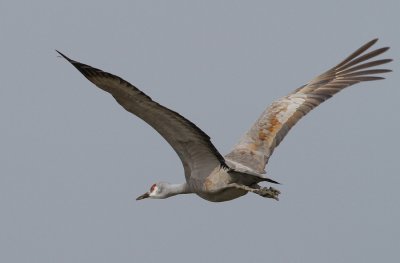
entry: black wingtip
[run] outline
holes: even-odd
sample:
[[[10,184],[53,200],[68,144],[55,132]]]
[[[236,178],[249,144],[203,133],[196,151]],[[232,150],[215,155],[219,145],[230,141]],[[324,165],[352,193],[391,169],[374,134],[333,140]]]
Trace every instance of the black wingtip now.
[[[383,53],[390,49],[390,47],[383,47],[378,50],[381,50],[382,54]]]
[[[379,39],[380,38],[375,38],[370,41],[371,44],[375,44]]]
[[[376,44],[377,41],[378,43],[379,38],[375,38],[371,40],[364,44],[363,46],[367,48],[365,49],[367,49]]]
[[[74,61],[73,60],[69,58],[61,52],[57,50],[55,50],[59,55],[65,59],[70,62]]]

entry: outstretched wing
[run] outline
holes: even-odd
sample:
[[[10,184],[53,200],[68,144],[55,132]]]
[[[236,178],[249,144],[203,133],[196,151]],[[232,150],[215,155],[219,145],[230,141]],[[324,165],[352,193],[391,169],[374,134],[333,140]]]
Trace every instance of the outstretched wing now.
[[[131,84],[119,77],[114,75],[70,59],[57,50],[57,52],[82,73],[86,78],[98,87],[112,95],[120,105],[149,124],[171,145],[180,158],[184,166],[186,181],[192,176],[200,176],[204,174],[208,175],[213,169],[220,165],[226,166],[224,159],[211,142],[210,137],[194,124],[179,114],[161,105],[154,101],[148,96]]]
[[[274,150],[280,143],[291,128],[304,116],[310,111],[335,94],[345,88],[354,84],[364,81],[369,81],[383,79],[383,77],[375,76],[375,74],[390,72],[390,70],[384,69],[371,69],[369,68],[387,63],[392,59],[385,59],[369,61],[371,59],[379,55],[389,49],[388,47],[381,48],[362,55],[369,48],[378,40],[374,39],[361,47],[340,63],[334,67],[310,81],[309,83],[297,89],[290,94],[273,102],[262,114],[256,122],[229,154],[225,156],[228,164],[239,166],[244,169],[259,173],[265,173],[265,167]]]

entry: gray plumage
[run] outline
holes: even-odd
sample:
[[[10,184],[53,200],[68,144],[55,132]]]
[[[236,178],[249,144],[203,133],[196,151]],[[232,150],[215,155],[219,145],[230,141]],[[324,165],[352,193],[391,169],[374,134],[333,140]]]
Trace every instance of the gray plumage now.
[[[378,40],[374,39],[364,45],[339,64],[309,82],[288,95],[275,101],[264,112],[229,154],[223,157],[213,145],[208,135],[194,124],[179,114],[159,104],[134,86],[117,76],[70,59],[59,51],[56,51],[75,67],[90,81],[98,87],[111,94],[120,105],[149,124],[170,144],[179,157],[183,164],[186,182],[181,184],[172,184],[161,182],[154,184],[149,191],[140,196],[137,200],[148,198],[165,198],[178,194],[194,193],[207,200],[217,202],[230,200],[252,192],[268,198],[278,199],[279,191],[271,187],[262,187],[258,184],[264,181],[272,183],[278,183],[264,176],[266,164],[274,150],[297,121],[318,105],[346,87],[364,81],[378,80],[384,78],[375,75],[391,71],[386,69],[369,69],[376,66],[388,63],[391,59],[368,61],[384,52],[389,48],[382,48],[363,54],[368,49]]]

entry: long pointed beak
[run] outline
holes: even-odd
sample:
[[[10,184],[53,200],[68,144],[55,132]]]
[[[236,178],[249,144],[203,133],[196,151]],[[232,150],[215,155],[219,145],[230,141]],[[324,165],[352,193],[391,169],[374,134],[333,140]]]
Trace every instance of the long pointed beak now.
[[[147,191],[146,193],[136,198],[136,200],[141,200],[149,197],[149,193]]]

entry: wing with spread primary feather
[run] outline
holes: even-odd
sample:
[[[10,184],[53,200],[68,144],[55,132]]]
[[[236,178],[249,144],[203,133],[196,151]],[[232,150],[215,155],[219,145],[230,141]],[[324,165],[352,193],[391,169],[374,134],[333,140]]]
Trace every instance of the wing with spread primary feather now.
[[[61,53],[56,51],[82,73],[86,78],[98,87],[111,94],[121,106],[146,122],[156,130],[173,148],[180,158],[184,166],[186,181],[192,176],[207,176],[217,165],[226,166],[224,159],[211,142],[209,136],[194,124],[179,114],[161,105],[154,101],[148,96],[131,84],[119,77],[114,75],[70,59]]]
[[[375,75],[392,71],[387,69],[370,69],[373,67],[388,63],[392,59],[369,60],[383,53],[390,48],[386,47],[380,48],[370,52],[363,54],[369,48],[378,40],[374,39],[361,47],[340,63],[312,80],[307,84],[297,89],[290,94],[273,102],[261,115],[230,153],[225,156],[228,164],[232,163],[242,168],[258,173],[265,173],[265,167],[274,150],[280,143],[292,127],[305,115],[320,104],[348,86],[364,81],[380,80],[384,78]]]

